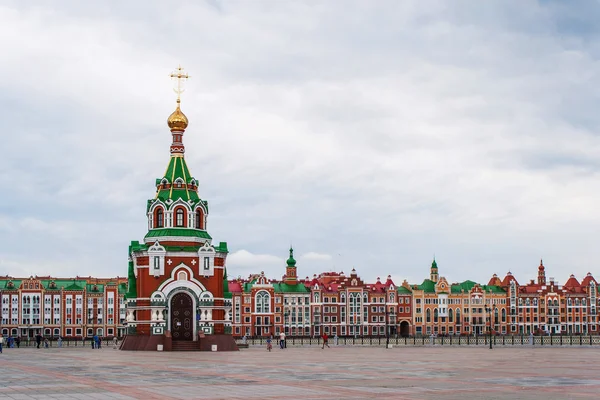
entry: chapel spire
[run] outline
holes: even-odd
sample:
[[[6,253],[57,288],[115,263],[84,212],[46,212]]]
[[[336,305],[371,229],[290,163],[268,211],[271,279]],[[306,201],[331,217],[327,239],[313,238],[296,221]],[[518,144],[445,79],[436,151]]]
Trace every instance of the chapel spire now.
[[[170,77],[177,80],[177,87],[173,89],[177,96],[177,106],[175,111],[168,117],[168,125],[171,131],[173,139],[170,149],[171,155],[173,157],[182,157],[185,151],[185,150],[182,140],[183,134],[188,125],[188,120],[184,113],[181,111],[180,106],[181,101],[180,96],[184,92],[183,85],[183,80],[190,77],[187,73],[183,74],[183,69],[180,65],[176,70],[176,71],[170,74]]]

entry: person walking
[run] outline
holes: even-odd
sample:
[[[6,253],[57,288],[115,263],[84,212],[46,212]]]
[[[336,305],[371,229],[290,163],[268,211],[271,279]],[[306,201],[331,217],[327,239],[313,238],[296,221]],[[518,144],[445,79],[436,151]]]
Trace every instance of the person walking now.
[[[269,336],[266,341],[267,345],[267,350],[270,352],[272,348],[272,338],[273,337]]]
[[[282,331],[280,334],[280,349],[284,349],[285,344],[285,340],[286,336],[284,332]]]
[[[37,346],[38,350],[39,349],[42,341],[42,337],[40,333],[37,333],[35,337]]]
[[[98,347],[98,336],[96,335],[94,335],[92,339],[92,347],[93,349],[97,349]]]
[[[20,348],[20,344],[21,340],[19,336],[18,335],[15,339],[15,342],[17,346],[17,348]]]
[[[329,349],[331,347],[328,344],[328,335],[325,333],[323,333],[322,338],[323,342],[322,347],[323,350],[326,345]]]
[[[49,342],[48,338],[45,338],[44,341],[44,348],[48,349],[49,347]]]
[[[113,337],[113,349],[117,349],[118,347],[118,339],[115,335],[115,337]]]
[[[59,336],[57,340],[58,346],[60,348],[62,348],[62,341],[63,343],[62,337]]]
[[[2,334],[0,334],[0,354],[1,354],[3,349],[4,341],[5,340]]]

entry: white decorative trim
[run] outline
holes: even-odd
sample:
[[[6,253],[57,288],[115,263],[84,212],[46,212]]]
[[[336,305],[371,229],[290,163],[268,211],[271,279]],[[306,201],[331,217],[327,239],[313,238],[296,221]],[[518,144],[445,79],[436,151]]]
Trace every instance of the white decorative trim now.
[[[196,242],[200,243],[209,242],[213,239],[208,239],[199,237],[175,236],[160,236],[161,241],[190,242]],[[154,236],[153,238],[148,238],[144,239],[145,244],[146,243],[151,243],[155,241],[156,239]],[[167,229],[166,227],[164,228],[157,228],[160,229]],[[184,228],[179,228],[182,229],[186,229]]]
[[[164,293],[165,297],[169,298],[169,293],[174,290],[178,287],[186,287],[190,289],[199,297],[201,293],[202,293],[208,290],[196,279],[192,277],[194,276],[192,269],[183,263],[174,268],[172,272],[171,277],[161,284],[161,285],[157,290]],[[188,271],[189,281],[183,281],[177,280],[177,273],[182,269]]]

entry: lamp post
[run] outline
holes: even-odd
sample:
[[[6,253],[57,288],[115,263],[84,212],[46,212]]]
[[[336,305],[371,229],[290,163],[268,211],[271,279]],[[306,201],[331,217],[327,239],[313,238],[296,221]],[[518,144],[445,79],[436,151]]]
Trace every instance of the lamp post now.
[[[492,349],[492,311],[494,311],[496,310],[496,306],[494,304],[492,307],[488,307],[486,304],[485,309],[489,316],[489,349]]]

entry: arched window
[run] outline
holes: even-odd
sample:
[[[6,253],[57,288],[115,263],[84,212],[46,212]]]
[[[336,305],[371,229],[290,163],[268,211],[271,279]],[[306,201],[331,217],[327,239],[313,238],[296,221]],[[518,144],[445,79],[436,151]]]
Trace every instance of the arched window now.
[[[502,309],[502,321],[503,323],[506,322],[506,309]]]
[[[434,322],[437,323],[438,321],[438,310],[436,307],[434,310]]]
[[[453,311],[454,310],[450,309],[449,308],[448,313],[449,322],[454,322],[453,317]]]
[[[456,308],[456,312],[455,317],[456,315],[456,320],[457,324],[461,324],[460,315],[460,308]]]
[[[261,291],[257,293],[255,300],[255,307],[256,313],[269,313],[270,311],[270,297],[269,293],[264,291]]]
[[[320,298],[318,293],[315,293],[314,296],[314,302],[318,303],[320,302],[319,300]]]
[[[202,210],[197,208],[196,213],[195,228],[198,229],[204,229],[204,214]]]
[[[499,312],[497,308],[496,307],[494,314],[494,323],[496,326],[499,322]],[[504,309],[503,310],[504,312]]]
[[[177,280],[187,280],[187,275],[185,271],[180,271],[177,276],[178,276]]]
[[[176,211],[176,226],[179,227],[184,227],[184,211],[182,208],[178,208]]]
[[[160,228],[162,228],[164,225],[164,214],[162,208],[158,208],[156,212],[155,225],[155,227]]]
[[[346,297],[344,293],[342,293],[340,299],[341,299],[341,303],[345,303],[346,301]]]
[[[368,303],[368,295],[365,293],[363,296],[363,301],[364,303]]]
[[[431,313],[430,309],[427,309],[426,312],[426,321],[427,323],[431,322]]]

